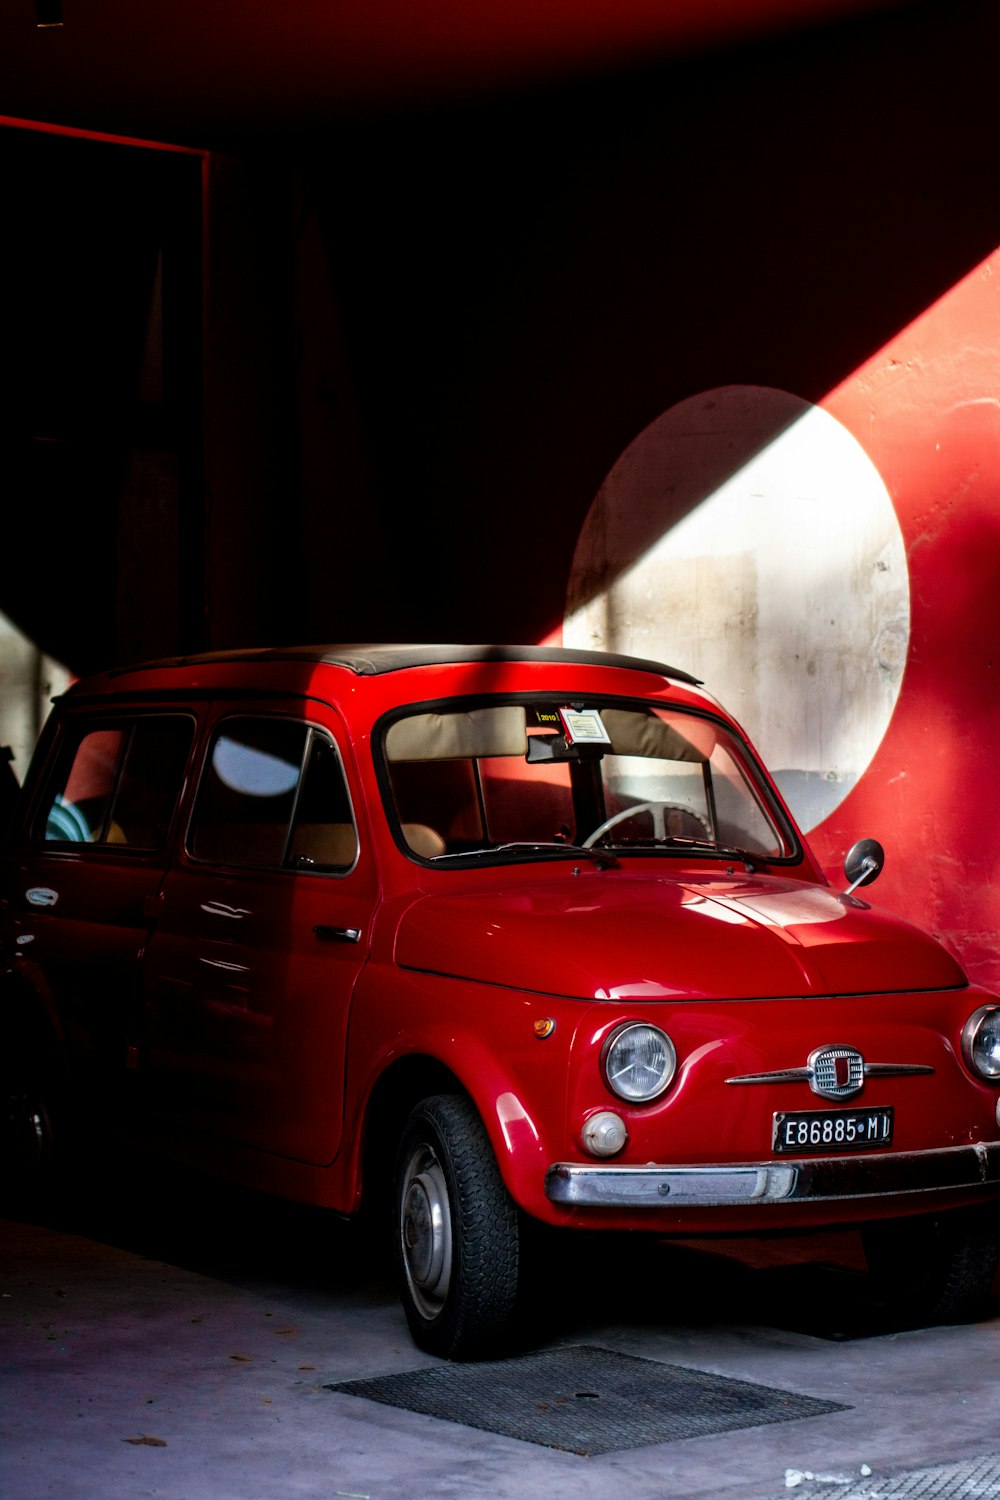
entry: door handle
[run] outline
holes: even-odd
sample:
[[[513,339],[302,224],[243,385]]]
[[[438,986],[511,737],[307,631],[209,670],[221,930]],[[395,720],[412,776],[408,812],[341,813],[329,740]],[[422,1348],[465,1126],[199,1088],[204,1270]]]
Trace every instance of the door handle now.
[[[322,941],[336,941],[356,943],[360,941],[363,932],[358,928],[332,926],[319,924],[313,927],[314,934]]]

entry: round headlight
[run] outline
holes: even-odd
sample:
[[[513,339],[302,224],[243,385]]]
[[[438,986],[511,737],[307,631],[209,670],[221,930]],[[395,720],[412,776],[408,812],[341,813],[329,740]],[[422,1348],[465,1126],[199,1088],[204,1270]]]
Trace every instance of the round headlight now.
[[[986,1081],[1000,1083],[1000,1006],[988,1005],[979,1008],[967,1021],[963,1030],[962,1041],[963,1056],[969,1069]]]
[[[658,1028],[642,1023],[630,1023],[614,1032],[606,1045],[603,1062],[605,1076],[609,1089],[625,1101],[643,1103],[655,1099],[669,1087],[676,1069],[676,1053],[670,1038]]]

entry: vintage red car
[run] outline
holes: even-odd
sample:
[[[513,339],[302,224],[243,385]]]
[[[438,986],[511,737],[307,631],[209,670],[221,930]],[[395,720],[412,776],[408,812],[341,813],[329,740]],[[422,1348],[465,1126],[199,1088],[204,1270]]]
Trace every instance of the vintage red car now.
[[[402,1301],[416,1343],[445,1357],[473,1357],[497,1348],[513,1320],[527,1224],[690,1237],[863,1225],[871,1257],[929,1318],[967,1316],[989,1293],[998,1259],[1000,1002],[970,984],[953,957],[919,929],[872,909],[857,893],[880,869],[880,846],[865,840],[847,857],[846,890],[832,890],[758,757],[725,709],[688,674],[650,661],[542,647],[336,646],[215,653],[109,672],[77,683],[54,705],[18,803],[3,862],[3,1159],[8,1181],[40,1170],[95,1103],[128,1104],[157,1148],[244,1183],[352,1216],[391,1192]]]

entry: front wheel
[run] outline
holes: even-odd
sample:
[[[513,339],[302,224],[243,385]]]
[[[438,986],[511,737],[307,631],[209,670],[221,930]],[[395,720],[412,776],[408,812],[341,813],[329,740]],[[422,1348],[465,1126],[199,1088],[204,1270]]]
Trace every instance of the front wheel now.
[[[412,1111],[402,1136],[395,1175],[396,1245],[402,1303],[414,1342],[425,1351],[450,1359],[469,1359],[498,1353],[513,1323],[519,1272],[519,1212],[507,1193],[485,1131],[474,1106],[461,1095],[435,1095],[421,1101]]]
[[[861,1236],[869,1269],[881,1296],[893,1313],[910,1321],[955,1322],[971,1321],[985,1312],[1000,1262],[1000,1205],[987,1210],[955,1211],[932,1217],[892,1220],[867,1226]]]

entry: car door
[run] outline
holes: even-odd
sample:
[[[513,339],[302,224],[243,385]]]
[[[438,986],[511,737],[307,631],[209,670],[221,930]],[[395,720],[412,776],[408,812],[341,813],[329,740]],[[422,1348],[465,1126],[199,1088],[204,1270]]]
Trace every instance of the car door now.
[[[187,835],[162,888],[143,965],[147,1067],[158,1111],[183,1128],[299,1161],[323,1165],[335,1157],[341,1138],[346,1037],[352,990],[365,959],[376,889],[372,852],[360,831],[345,767],[349,764],[346,733],[333,709],[310,700],[259,709],[217,704]]]
[[[18,960],[51,996],[73,1068],[99,1088],[103,1081],[117,1078],[134,1060],[139,969],[148,921],[162,883],[196,726],[192,712],[124,711],[108,708],[65,715],[52,735],[37,796],[17,837],[8,890]]]

